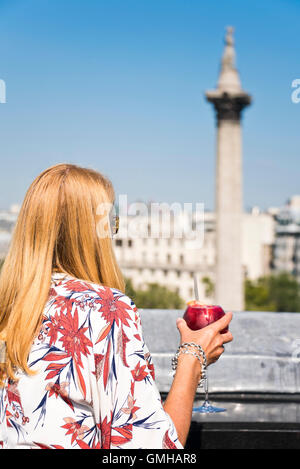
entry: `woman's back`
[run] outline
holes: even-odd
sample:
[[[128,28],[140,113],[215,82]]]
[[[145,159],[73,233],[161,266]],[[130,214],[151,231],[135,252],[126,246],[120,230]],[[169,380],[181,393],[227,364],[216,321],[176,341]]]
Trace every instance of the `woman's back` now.
[[[139,314],[131,300],[118,290],[78,279],[61,273],[53,273],[49,298],[44,311],[42,327],[32,346],[28,360],[29,368],[38,372],[31,376],[20,372],[18,382],[9,381],[0,392],[0,415],[2,431],[2,446],[12,448],[182,448],[172,421],[164,410],[154,380],[154,369],[149,351],[144,343]]]
[[[219,321],[217,326],[209,326],[207,331],[191,331],[183,319],[177,321],[181,344],[175,357],[176,370],[170,391],[163,406],[154,379],[154,369],[149,352],[144,343],[139,315],[133,302],[124,294],[125,282],[114,253],[112,237],[117,231],[118,223],[114,208],[115,194],[111,181],[97,171],[64,162],[46,169],[32,182],[25,196],[14,231],[10,247],[0,273],[0,335],[2,346],[0,356],[0,448],[152,448],[182,448],[186,441],[191,421],[193,402],[203,366],[217,360],[224,350],[223,344],[232,340],[231,333],[219,334],[230,323],[231,317]]]

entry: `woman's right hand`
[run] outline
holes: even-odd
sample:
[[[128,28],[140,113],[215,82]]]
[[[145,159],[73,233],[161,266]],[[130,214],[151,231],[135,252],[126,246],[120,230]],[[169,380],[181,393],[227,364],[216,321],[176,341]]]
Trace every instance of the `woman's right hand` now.
[[[186,342],[193,342],[201,346],[206,354],[207,364],[208,365],[217,361],[224,351],[224,344],[232,341],[233,337],[230,331],[221,334],[220,331],[221,331],[228,326],[232,318],[232,313],[226,313],[222,318],[207,326],[198,330],[191,330],[187,325],[186,321],[182,318],[178,318],[176,322],[181,338],[181,343]]]
[[[176,370],[170,391],[164,405],[164,409],[171,418],[175,426],[179,440],[183,446],[185,445],[190,426],[196,390],[202,375],[202,368],[198,359],[193,354],[179,353]],[[219,320],[199,330],[194,331],[189,328],[183,318],[178,318],[176,324],[181,336],[181,343],[186,342],[194,342],[202,347],[206,355],[208,365],[216,361],[224,351],[223,344],[232,341],[233,338],[231,332],[221,334],[220,332],[227,327],[232,318],[232,313],[228,313]]]

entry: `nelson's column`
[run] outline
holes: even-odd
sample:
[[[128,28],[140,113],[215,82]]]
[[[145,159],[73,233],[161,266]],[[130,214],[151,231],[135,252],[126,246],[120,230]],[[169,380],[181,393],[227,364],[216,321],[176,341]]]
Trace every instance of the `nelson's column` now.
[[[225,42],[225,46],[217,88],[206,92],[206,99],[213,104],[216,112],[217,128],[216,194],[216,273],[215,302],[228,311],[240,311],[244,309],[244,297],[241,244],[242,214],[243,209],[242,194],[242,156],[241,133],[241,117],[242,111],[251,101],[250,95],[242,90],[239,75],[235,65],[235,54],[232,27],[228,27]]]

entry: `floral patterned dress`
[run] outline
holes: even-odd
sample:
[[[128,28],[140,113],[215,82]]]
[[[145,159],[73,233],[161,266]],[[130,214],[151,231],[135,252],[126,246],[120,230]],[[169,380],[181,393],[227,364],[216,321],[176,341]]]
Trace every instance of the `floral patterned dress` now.
[[[133,302],[125,295],[116,289],[105,287],[60,273],[53,273],[49,299],[45,308],[41,330],[34,341],[28,360],[30,368],[37,372],[31,376],[19,372],[17,382],[8,381],[5,387],[0,390],[0,447],[7,448],[97,449],[182,448],[171,418],[164,410],[160,396],[154,380],[154,368],[150,354],[144,342],[139,314]]]

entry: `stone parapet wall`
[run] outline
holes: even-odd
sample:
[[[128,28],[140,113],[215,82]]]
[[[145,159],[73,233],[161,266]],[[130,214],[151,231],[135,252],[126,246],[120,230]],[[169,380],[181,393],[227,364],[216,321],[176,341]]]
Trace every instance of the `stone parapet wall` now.
[[[210,366],[208,370],[209,382],[209,388],[211,392],[292,393],[300,393],[300,313],[239,312],[234,314],[230,327],[234,337],[234,341],[226,345],[224,353],[217,363]],[[156,381],[160,392],[168,392],[172,383],[171,360],[179,344],[179,334],[176,327],[176,318],[184,315],[182,310],[140,310],[145,341],[153,358],[156,374]]]

